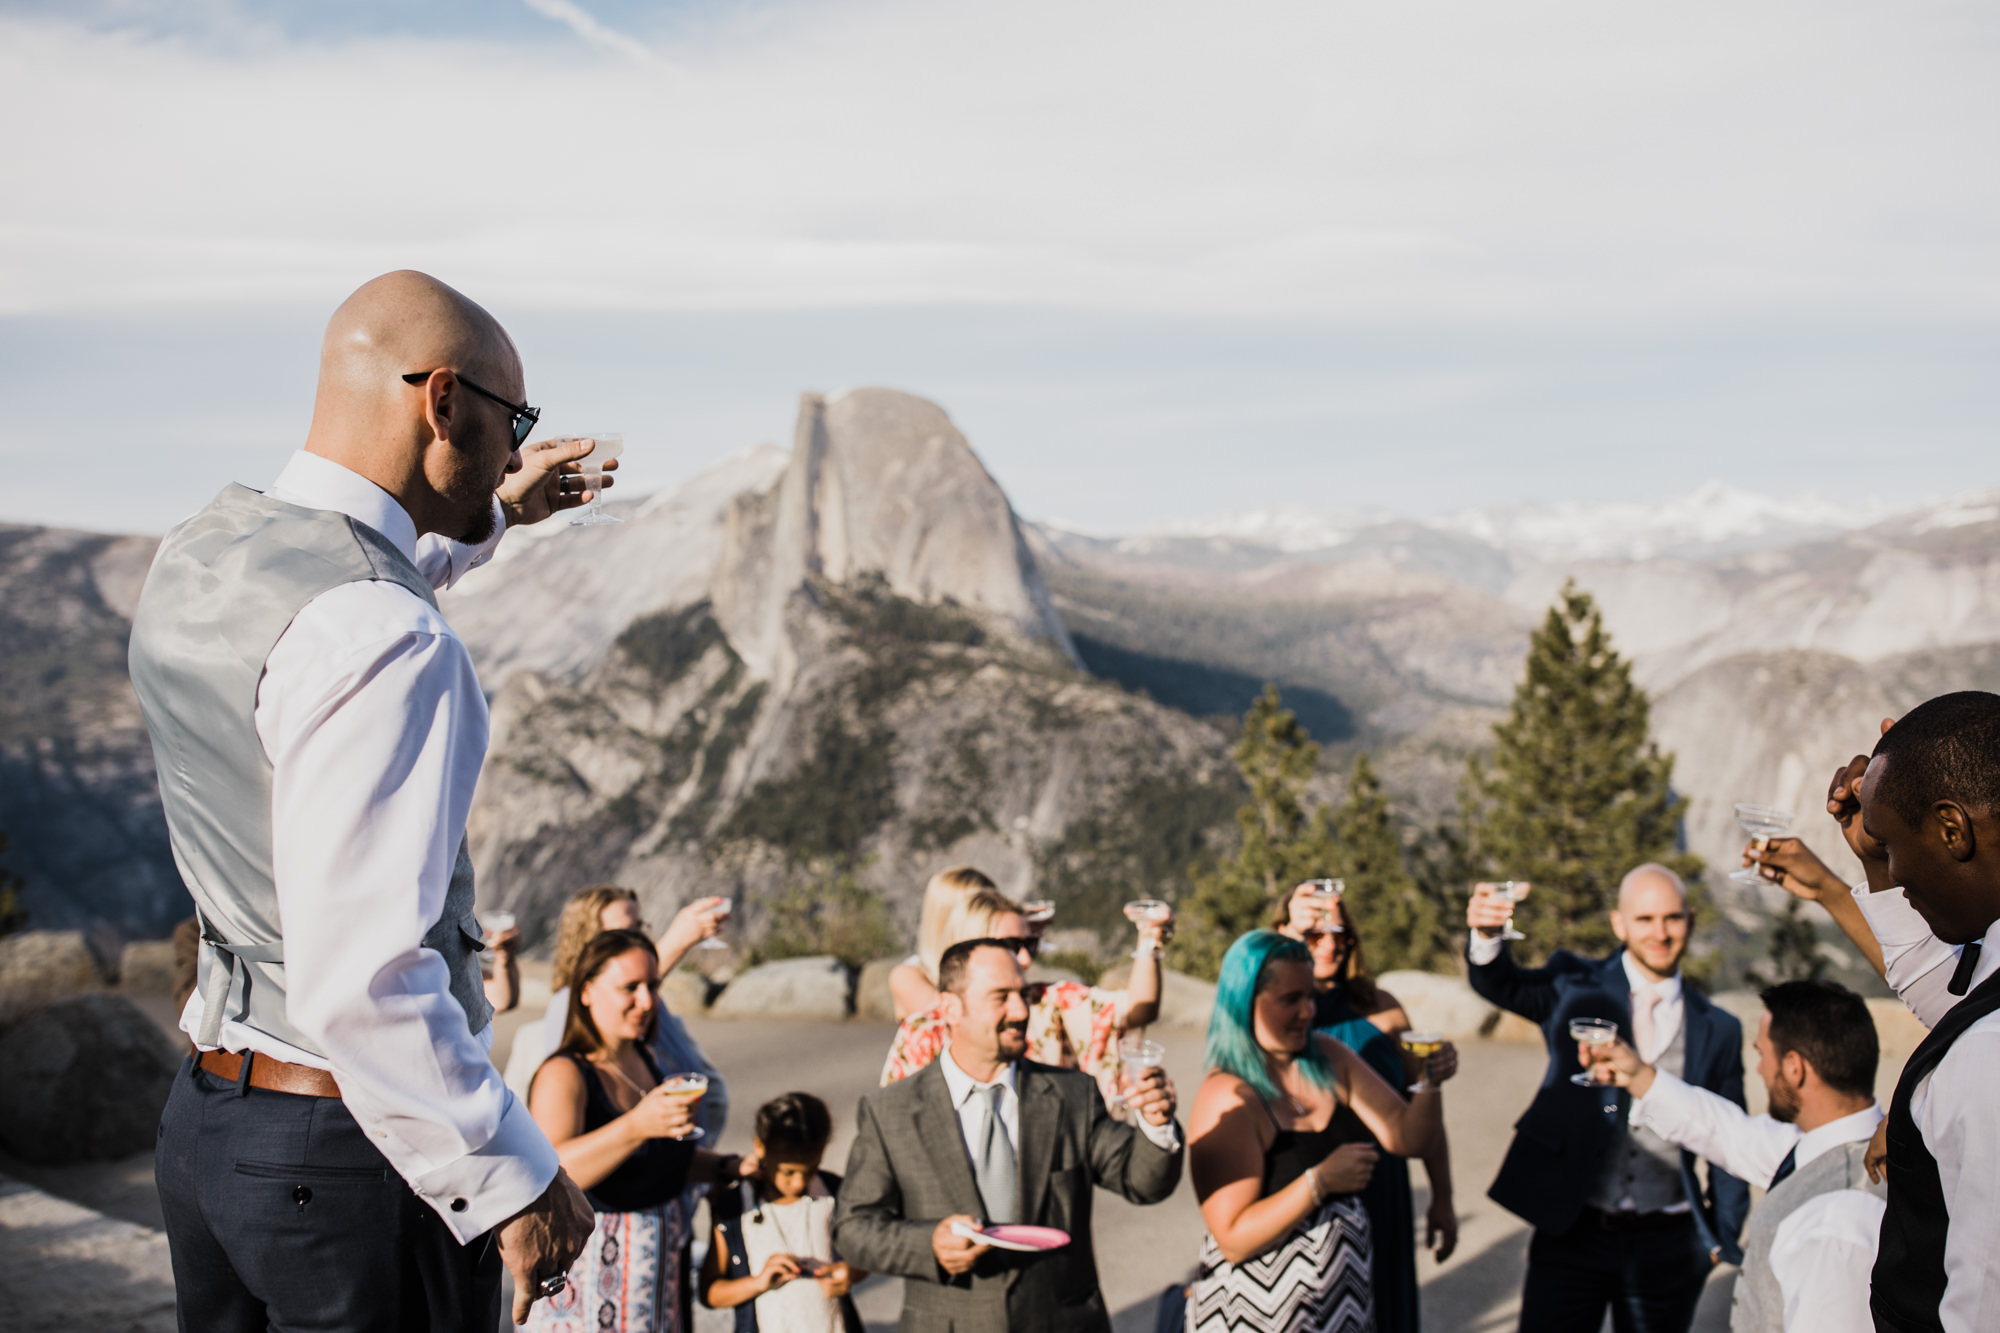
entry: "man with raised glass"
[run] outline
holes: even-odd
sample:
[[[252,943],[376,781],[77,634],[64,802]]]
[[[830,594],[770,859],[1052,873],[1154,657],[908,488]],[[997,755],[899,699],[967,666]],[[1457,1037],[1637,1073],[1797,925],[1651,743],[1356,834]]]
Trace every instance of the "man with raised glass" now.
[[[1550,1059],[1544,1081],[1516,1128],[1516,1134],[1488,1196],[1533,1226],[1520,1318],[1522,1333],[1598,1333],[1609,1310],[1616,1330],[1682,1331],[1690,1327],[1708,1275],[1718,1261],[1741,1262],[1738,1239],[1749,1204],[1744,1182],[1711,1166],[1705,1191],[1696,1173],[1697,1157],[1626,1121],[1630,1095],[1614,1088],[1576,1085],[1582,1069],[1571,1028],[1606,1023],[1651,1063],[1740,1107],[1744,1101],[1740,1022],[1682,983],[1680,969],[1692,919],[1682,881],[1663,865],[1647,864],[1626,874],[1609,921],[1624,947],[1599,960],[1556,949],[1539,968],[1521,967],[1503,935],[1515,903],[1478,884],[1468,908],[1469,983],[1483,998],[1542,1027]]]
[[[1592,1063],[1597,1079],[1631,1091],[1631,1121],[1749,1181],[1764,1182],[1768,1192],[1749,1216],[1744,1238],[1745,1259],[1734,1293],[1731,1333],[1869,1333],[1875,1326],[1869,1310],[1870,1286],[1887,1189],[1869,1178],[1865,1165],[1866,1147],[1884,1115],[1873,1094],[1880,1045],[1872,1016],[1861,997],[1833,983],[1797,979],[1767,988],[1755,1047],[1768,1096],[1768,1113],[1753,1117],[1736,1104],[1645,1063],[1629,1045],[1616,1041]]]
[[[589,499],[576,474],[586,441],[521,446],[535,421],[516,347],[489,313],[432,277],[402,271],[365,283],[334,314],[323,338],[316,403],[305,443],[266,493],[232,485],[164,539],[141,596],[130,640],[131,676],[151,733],[173,853],[200,914],[199,984],[181,1018],[197,1049],[176,1079],[161,1121],[156,1168],[182,1329],[235,1333],[281,1329],[493,1332],[503,1262],[514,1272],[516,1323],[536,1296],[555,1292],[593,1229],[591,1208],[489,1059],[492,1035],[464,825],[489,735],[486,705],[467,650],[439,613],[434,592],[488,559],[505,530]]]

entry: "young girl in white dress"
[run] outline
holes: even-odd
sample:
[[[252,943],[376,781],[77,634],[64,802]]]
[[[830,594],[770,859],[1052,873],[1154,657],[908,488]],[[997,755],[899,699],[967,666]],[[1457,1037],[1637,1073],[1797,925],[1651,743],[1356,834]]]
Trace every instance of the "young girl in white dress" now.
[[[831,1244],[831,1228],[840,1178],[819,1169],[831,1132],[831,1119],[824,1102],[808,1093],[788,1093],[762,1106],[757,1113],[753,1149],[757,1172],[734,1188],[722,1188],[709,1197],[716,1235],[701,1277],[701,1298],[711,1308],[736,1310],[736,1333],[861,1333],[863,1327],[849,1292],[865,1275],[839,1259]]]

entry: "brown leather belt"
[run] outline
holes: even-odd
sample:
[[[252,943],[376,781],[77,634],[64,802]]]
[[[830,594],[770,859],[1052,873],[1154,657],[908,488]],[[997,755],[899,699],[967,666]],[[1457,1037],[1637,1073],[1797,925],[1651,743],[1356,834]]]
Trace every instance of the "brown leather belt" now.
[[[250,1060],[249,1086],[259,1089],[308,1096],[338,1098],[342,1095],[331,1073],[311,1067],[247,1053],[241,1056],[219,1050],[202,1052],[197,1063],[204,1071],[231,1082],[240,1081],[245,1058]]]

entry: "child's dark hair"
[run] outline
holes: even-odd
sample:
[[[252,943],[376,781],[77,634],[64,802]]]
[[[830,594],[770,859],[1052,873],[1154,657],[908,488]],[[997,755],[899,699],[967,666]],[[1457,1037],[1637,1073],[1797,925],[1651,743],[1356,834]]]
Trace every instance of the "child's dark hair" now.
[[[755,1117],[755,1135],[768,1153],[787,1149],[807,1155],[823,1152],[831,1136],[831,1116],[824,1102],[809,1093],[790,1091],[761,1106]]]

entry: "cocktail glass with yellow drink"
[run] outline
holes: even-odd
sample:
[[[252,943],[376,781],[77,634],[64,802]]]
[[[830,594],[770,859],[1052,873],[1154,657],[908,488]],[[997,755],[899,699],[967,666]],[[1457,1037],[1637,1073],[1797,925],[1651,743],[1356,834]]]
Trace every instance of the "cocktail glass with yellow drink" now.
[[[1570,1076],[1570,1081],[1580,1086],[1592,1088],[1603,1087],[1590,1071],[1600,1056],[1609,1057],[1611,1047],[1619,1037],[1617,1023],[1608,1020],[1591,1018],[1573,1019],[1569,1025],[1569,1035],[1588,1051],[1587,1067],[1578,1073]]]
[[[1399,1038],[1401,1046],[1413,1056],[1424,1062],[1423,1071],[1417,1082],[1407,1087],[1411,1094],[1442,1090],[1439,1085],[1432,1082],[1429,1077],[1429,1060],[1441,1050],[1446,1042],[1442,1034],[1431,1032],[1405,1031]]]
[[[697,1101],[705,1095],[709,1080],[705,1074],[688,1072],[674,1074],[665,1079],[660,1086],[665,1095],[672,1097],[687,1098],[690,1102]],[[698,1126],[693,1126],[684,1133],[671,1136],[677,1140],[692,1140],[704,1137],[704,1131]]]

